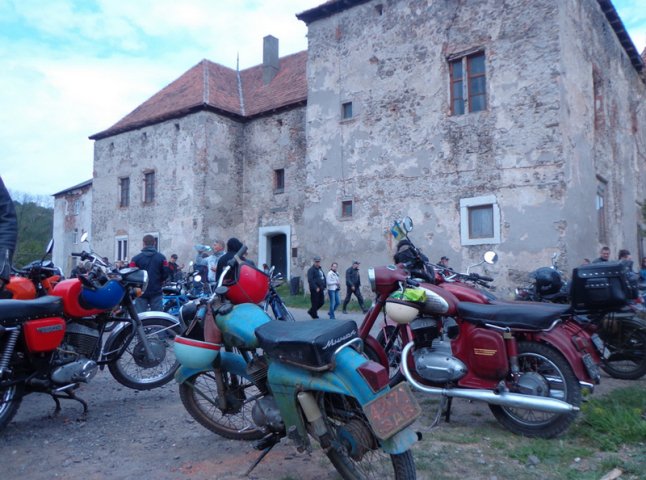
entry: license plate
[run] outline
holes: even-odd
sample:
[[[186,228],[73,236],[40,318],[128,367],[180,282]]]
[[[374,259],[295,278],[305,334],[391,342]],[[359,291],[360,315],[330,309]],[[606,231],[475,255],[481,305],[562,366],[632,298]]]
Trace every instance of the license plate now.
[[[368,403],[364,408],[365,413],[376,436],[381,439],[387,439],[413,423],[421,413],[421,408],[406,383],[400,383],[387,393]]]

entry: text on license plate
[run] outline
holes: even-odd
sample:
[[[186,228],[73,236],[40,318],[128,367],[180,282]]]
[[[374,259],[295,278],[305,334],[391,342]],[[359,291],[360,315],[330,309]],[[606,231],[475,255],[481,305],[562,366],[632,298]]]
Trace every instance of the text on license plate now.
[[[364,411],[376,436],[382,439],[387,439],[411,424],[412,424],[421,413],[421,409],[417,401],[411,392],[407,383],[400,383],[384,395],[370,402],[364,407]]]

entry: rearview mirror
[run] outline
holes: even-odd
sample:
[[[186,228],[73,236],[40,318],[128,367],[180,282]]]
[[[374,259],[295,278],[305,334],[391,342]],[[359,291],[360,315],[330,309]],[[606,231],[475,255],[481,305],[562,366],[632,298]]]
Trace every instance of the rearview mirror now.
[[[492,251],[488,251],[484,253],[483,257],[485,262],[489,264],[495,264],[498,260],[498,254]]]
[[[407,216],[402,221],[402,225],[405,232],[408,233],[412,231],[413,229],[413,222],[411,218]]]

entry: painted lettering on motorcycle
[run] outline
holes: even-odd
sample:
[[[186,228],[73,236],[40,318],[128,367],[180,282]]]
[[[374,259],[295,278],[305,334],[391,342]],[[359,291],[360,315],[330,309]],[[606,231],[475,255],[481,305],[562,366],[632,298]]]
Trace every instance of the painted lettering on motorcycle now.
[[[335,339],[331,339],[327,341],[327,342],[323,348],[325,350],[331,347],[333,347],[344,341],[349,339],[357,335],[357,332],[358,331],[354,330],[341,337]]]
[[[497,350],[480,348],[474,348],[474,353],[475,355],[486,356],[493,356],[497,354]]]
[[[63,329],[63,325],[52,325],[50,326],[45,326],[36,328],[36,331],[40,333],[49,333],[59,331]]]

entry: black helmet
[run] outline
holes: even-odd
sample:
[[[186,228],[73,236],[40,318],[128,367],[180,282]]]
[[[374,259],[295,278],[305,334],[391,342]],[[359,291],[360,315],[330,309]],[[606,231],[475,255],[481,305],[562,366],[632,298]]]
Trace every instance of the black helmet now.
[[[559,292],[562,286],[562,280],[558,272],[551,268],[547,267],[543,267],[536,270],[533,274],[537,293],[544,295],[551,295]]]

